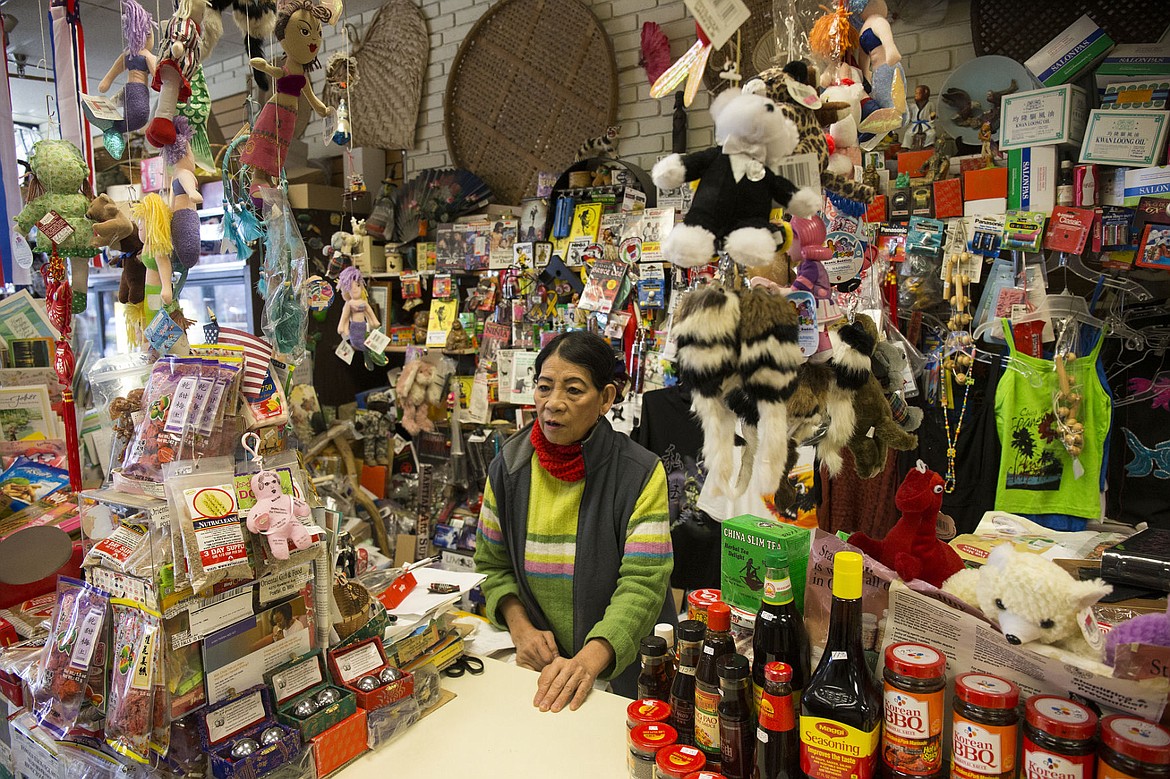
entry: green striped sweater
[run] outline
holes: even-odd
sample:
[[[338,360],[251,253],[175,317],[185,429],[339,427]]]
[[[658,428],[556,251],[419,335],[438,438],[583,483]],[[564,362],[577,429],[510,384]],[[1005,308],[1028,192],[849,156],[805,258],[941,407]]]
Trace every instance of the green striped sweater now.
[[[652,632],[667,591],[673,564],[665,471],[658,463],[638,500],[628,525],[617,587],[601,621],[588,632],[586,640],[605,638],[615,650],[615,664],[603,677],[614,677],[636,659],[640,639]],[[573,647],[573,576],[578,554],[576,543],[579,509],[585,482],[561,482],[541,468],[534,452],[531,464],[531,493],[526,538],[525,575],[535,598],[551,623],[551,628],[560,647]],[[493,622],[506,628],[498,609],[503,597],[518,593],[518,585],[504,545],[496,499],[489,480],[486,487],[480,516],[475,559],[477,571],[488,575],[482,586],[487,604],[486,613]],[[585,565],[589,550],[582,550]]]

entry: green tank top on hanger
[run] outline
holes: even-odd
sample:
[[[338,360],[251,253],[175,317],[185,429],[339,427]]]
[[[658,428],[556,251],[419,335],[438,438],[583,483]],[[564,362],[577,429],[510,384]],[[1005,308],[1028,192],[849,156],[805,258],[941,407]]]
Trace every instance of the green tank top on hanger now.
[[[1067,369],[1072,382],[1081,389],[1082,399],[1078,420],[1084,424],[1084,445],[1078,460],[1084,472],[1077,478],[1073,460],[1062,444],[1053,402],[1059,383],[1054,361],[1022,354],[1016,349],[1010,322],[1004,318],[1003,326],[1010,353],[1008,365],[1001,378],[995,396],[996,423],[1002,449],[995,505],[996,510],[1019,514],[1060,514],[1098,520],[1102,515],[1101,471],[1112,412],[1112,402],[1100,379],[1097,362],[1103,338],[1099,336],[1089,354],[1075,360]]]

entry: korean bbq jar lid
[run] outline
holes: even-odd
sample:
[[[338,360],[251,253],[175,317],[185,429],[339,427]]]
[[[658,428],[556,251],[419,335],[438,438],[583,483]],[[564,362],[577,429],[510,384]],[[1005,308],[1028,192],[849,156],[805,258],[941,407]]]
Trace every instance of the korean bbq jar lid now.
[[[644,723],[634,727],[630,734],[630,745],[641,752],[652,753],[677,742],[677,730],[672,726],[662,723]]]
[[[658,751],[656,759],[657,767],[662,774],[673,777],[684,777],[697,771],[701,771],[706,765],[706,759],[704,755],[698,748],[693,746],[677,744],[665,747]]]
[[[671,713],[671,708],[669,704],[655,699],[645,698],[630,703],[627,708],[627,718],[631,728],[636,724],[663,722],[668,719]]]
[[[1170,731],[1154,723],[1126,715],[1110,715],[1101,720],[1101,736],[1103,745],[1117,753],[1141,762],[1162,765],[1170,764]]]
[[[966,673],[957,677],[955,683],[955,692],[960,699],[971,705],[994,709],[1007,709],[1016,707],[1019,700],[1019,689],[1014,683],[989,674],[973,673]]]
[[[919,643],[904,642],[891,645],[885,650],[885,667],[895,674],[908,677],[924,679],[935,679],[945,675],[946,657],[931,647]]]
[[[1026,706],[1026,723],[1055,738],[1080,741],[1091,739],[1096,734],[1097,724],[1097,715],[1086,707],[1073,701],[1061,697],[1042,695],[1038,695],[1027,699]]]

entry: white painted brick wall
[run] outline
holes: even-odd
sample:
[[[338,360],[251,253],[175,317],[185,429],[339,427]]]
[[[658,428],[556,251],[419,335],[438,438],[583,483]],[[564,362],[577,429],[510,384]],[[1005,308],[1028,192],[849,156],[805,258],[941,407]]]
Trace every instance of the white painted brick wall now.
[[[641,25],[649,20],[660,24],[670,39],[674,56],[680,56],[694,41],[694,24],[681,0],[595,0],[589,4],[611,38],[618,67],[619,89],[618,123],[623,127],[618,153],[648,170],[658,157],[670,149],[673,96],[652,101],[643,67],[639,66]],[[415,146],[407,152],[406,177],[421,169],[452,165],[442,130],[443,112],[442,103],[450,66],[458,49],[473,25],[492,4],[493,0],[420,0],[430,33],[431,57],[425,81]],[[934,19],[928,27],[917,26],[912,18],[895,20],[892,25],[908,71],[910,84],[927,83],[936,97],[953,68],[975,56],[970,37],[970,0],[951,1],[942,19]],[[213,99],[239,93],[245,60],[241,58],[208,68],[209,86]],[[713,143],[713,126],[707,111],[708,97],[701,92],[689,111],[688,145],[697,150]],[[311,154],[337,156],[336,148],[317,145],[323,125],[315,120],[306,132]],[[345,38],[339,31],[329,29],[325,42],[325,56],[345,48]],[[376,11],[363,12],[358,29],[364,29]],[[319,89],[321,78],[319,71],[313,78]]]

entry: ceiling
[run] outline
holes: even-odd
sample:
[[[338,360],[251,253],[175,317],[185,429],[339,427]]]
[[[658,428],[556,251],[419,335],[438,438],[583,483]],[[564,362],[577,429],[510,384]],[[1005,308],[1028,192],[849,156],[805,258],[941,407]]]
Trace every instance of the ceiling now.
[[[16,18],[18,23],[9,35],[8,70],[14,74],[17,68],[13,58],[18,54],[27,56],[25,72],[30,78],[11,78],[11,84],[15,121],[41,124],[48,118],[47,97],[53,94],[53,85],[40,79],[52,79],[51,65],[46,68],[45,59],[51,57],[47,14],[50,0],[0,0],[0,11]],[[97,93],[97,85],[110,65],[122,51],[120,24],[120,0],[81,0],[81,15],[85,38],[90,92]],[[243,56],[245,51],[241,34],[233,22],[225,19],[223,36],[205,65]],[[382,0],[350,0],[344,5],[347,19],[380,5]],[[139,0],[157,19],[170,17],[171,0]]]

